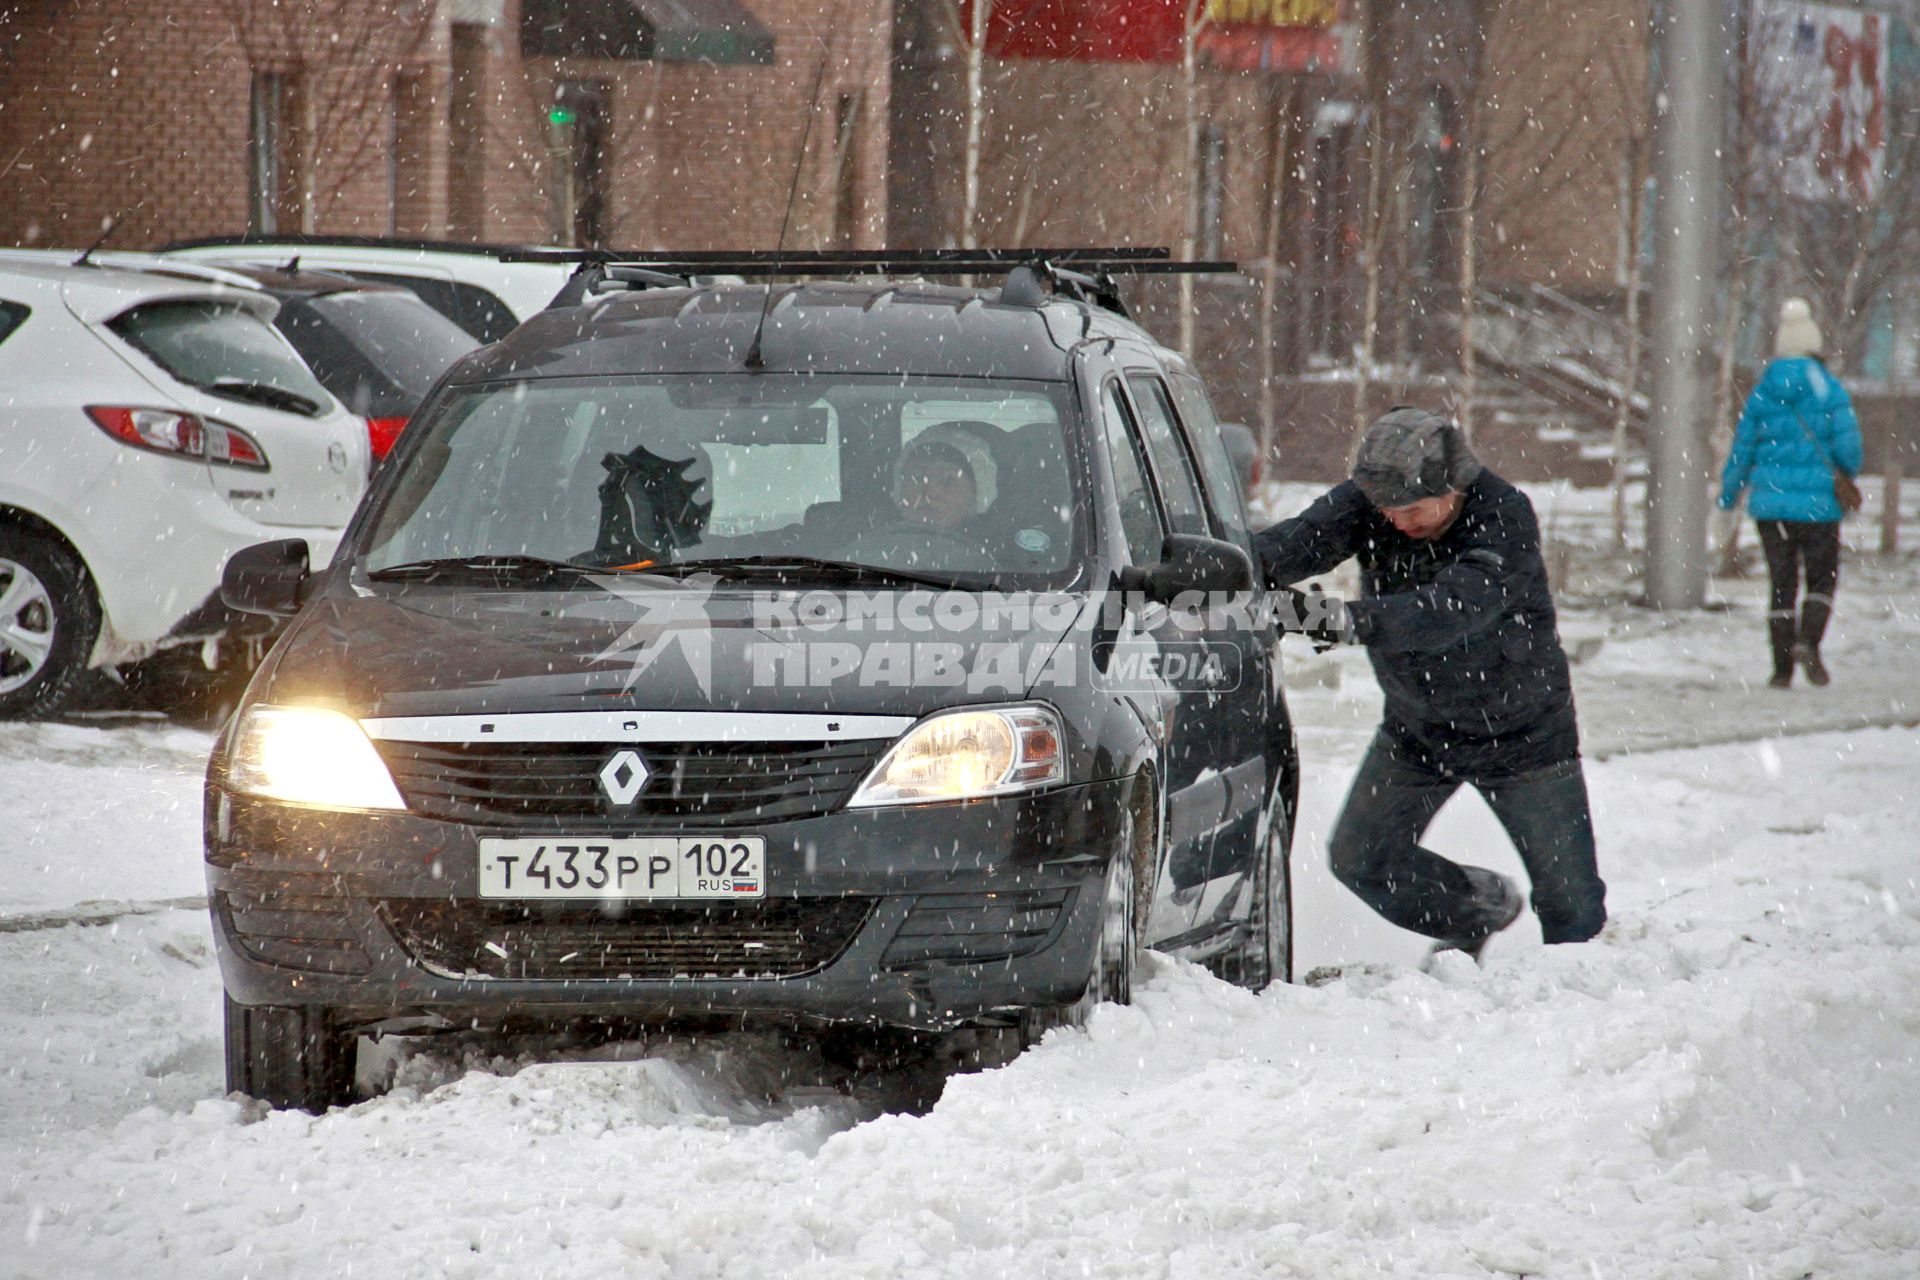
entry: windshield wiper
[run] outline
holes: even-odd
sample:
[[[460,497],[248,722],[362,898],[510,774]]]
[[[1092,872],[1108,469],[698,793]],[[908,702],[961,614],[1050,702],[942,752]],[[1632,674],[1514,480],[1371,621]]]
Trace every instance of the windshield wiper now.
[[[369,571],[368,577],[378,581],[392,581],[461,576],[486,576],[522,582],[569,582],[581,580],[606,571],[569,562],[522,554],[484,554],[416,561]]]
[[[927,586],[941,589],[980,590],[978,586],[947,575],[800,555],[771,554],[700,559],[648,567],[643,573],[667,576],[684,576],[705,572],[721,577],[765,577],[796,581],[858,584]]]
[[[268,383],[222,377],[196,385],[212,394],[312,417],[318,415],[322,407],[319,402],[291,390]]]

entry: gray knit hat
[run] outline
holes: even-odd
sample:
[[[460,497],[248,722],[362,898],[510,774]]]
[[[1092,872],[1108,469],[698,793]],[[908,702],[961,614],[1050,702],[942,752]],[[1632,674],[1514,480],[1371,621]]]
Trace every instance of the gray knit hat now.
[[[1472,454],[1458,426],[1445,417],[1412,406],[1395,406],[1373,422],[1362,436],[1352,469],[1352,478],[1368,499],[1379,508],[1399,506],[1465,488],[1481,473],[1481,464]]]

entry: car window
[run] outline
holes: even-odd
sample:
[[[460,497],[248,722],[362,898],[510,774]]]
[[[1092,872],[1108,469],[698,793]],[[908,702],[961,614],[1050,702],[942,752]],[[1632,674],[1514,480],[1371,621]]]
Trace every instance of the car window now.
[[[1113,470],[1120,521],[1131,564],[1144,565],[1159,562],[1165,541],[1165,529],[1148,478],[1136,430],[1116,380],[1109,380],[1101,390],[1100,416],[1105,448]]]
[[[318,296],[284,308],[276,321],[324,382],[330,385],[329,374],[337,369],[343,374],[368,370],[399,395],[399,401],[376,412],[409,414],[445,369],[479,344],[473,336],[413,295],[397,291],[352,290]]]
[[[496,342],[517,327],[519,321],[510,308],[493,293],[479,286],[439,278],[350,267],[343,269],[355,278],[404,286],[482,343]]]
[[[665,375],[541,380],[458,390],[415,428],[420,443],[376,520],[364,554],[370,570],[422,559],[518,553],[611,567],[744,556],[802,556],[889,568],[937,571],[971,584],[1043,588],[1067,582],[1084,559],[1065,386],[990,380],[813,375]]]
[[[21,304],[0,300],[0,343],[4,341],[21,326],[30,313],[30,309]]]
[[[291,346],[264,320],[252,312],[227,303],[191,300],[150,303],[133,308],[111,321],[109,328],[175,378],[190,385],[227,396],[317,416],[333,402]],[[229,389],[238,386],[275,389],[292,397],[280,404]]]
[[[1199,458],[1203,482],[1214,513],[1228,539],[1249,545],[1244,492],[1203,386],[1197,378],[1177,372],[1170,379],[1175,401]]]
[[[1164,384],[1154,375],[1136,373],[1127,376],[1160,484],[1160,491],[1172,531],[1183,534],[1209,535],[1211,531],[1197,481],[1185,447],[1180,440],[1171,402]]]
[[[830,407],[820,406],[822,421],[817,429],[799,433],[791,440],[710,441],[705,444],[714,477],[715,506],[707,527],[712,534],[734,537],[754,534],[802,521],[810,507],[841,500],[840,463],[842,448],[838,423]]]

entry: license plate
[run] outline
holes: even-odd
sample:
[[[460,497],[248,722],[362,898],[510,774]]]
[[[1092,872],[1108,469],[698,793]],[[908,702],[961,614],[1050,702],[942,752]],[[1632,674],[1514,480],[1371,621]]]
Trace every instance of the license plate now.
[[[482,838],[479,843],[479,893],[482,898],[555,899],[752,899],[765,897],[764,837],[642,837],[593,840],[579,839]]]

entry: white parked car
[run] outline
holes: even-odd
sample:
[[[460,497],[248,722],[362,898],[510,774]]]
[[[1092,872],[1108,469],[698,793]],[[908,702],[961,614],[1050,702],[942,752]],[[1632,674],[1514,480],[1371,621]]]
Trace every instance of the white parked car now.
[[[164,255],[213,264],[284,268],[295,262],[300,269],[337,272],[368,281],[403,285],[484,343],[496,341],[549,304],[571,276],[572,264],[500,261],[500,246],[368,237],[282,236],[225,236],[179,242],[160,250]]]
[[[318,564],[327,562],[367,483],[370,452],[366,425],[329,395],[270,321],[278,303],[257,286],[8,255],[0,259],[0,717],[39,717],[57,712],[86,668],[132,663],[167,648],[195,644],[211,660],[235,621],[217,596],[224,564],[233,551],[272,538],[305,537]]]

